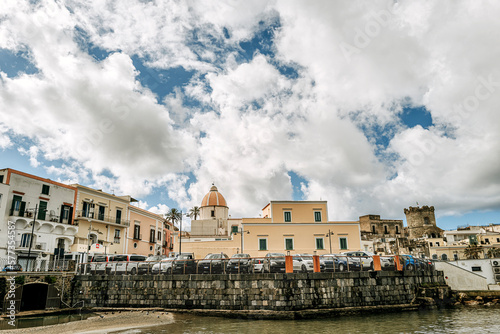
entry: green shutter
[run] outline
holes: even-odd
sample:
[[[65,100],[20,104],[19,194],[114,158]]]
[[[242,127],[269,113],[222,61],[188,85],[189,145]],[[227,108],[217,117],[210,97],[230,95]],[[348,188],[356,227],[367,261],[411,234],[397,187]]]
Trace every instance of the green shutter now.
[[[286,239],[285,240],[285,244],[286,250],[293,250],[293,239],[289,238],[288,238]]]
[[[238,233],[238,226],[232,226],[232,233]]]
[[[259,250],[267,250],[267,239],[259,239]]]
[[[21,202],[19,212],[19,216],[22,217],[24,216],[26,208],[26,202],[22,201]]]
[[[46,219],[46,215],[47,203],[48,202],[42,201],[41,200],[39,206],[38,211],[39,209],[37,219],[44,220]]]
[[[339,239],[340,241],[340,248],[343,250],[347,249],[347,239],[345,238],[341,238]]]

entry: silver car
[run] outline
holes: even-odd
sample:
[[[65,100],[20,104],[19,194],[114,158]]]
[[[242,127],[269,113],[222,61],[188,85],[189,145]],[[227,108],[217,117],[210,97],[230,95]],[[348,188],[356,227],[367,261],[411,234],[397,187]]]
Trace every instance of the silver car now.
[[[172,272],[172,266],[177,257],[170,257],[162,260],[158,263],[154,264],[151,270],[152,274],[157,274],[161,273],[162,274],[171,274]]]

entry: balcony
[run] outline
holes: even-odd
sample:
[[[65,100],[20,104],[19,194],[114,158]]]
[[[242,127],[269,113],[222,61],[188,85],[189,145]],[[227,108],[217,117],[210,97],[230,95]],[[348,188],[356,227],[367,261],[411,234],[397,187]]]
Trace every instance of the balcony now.
[[[46,243],[43,243],[33,242],[31,246],[31,252],[33,252],[48,251]],[[21,251],[29,251],[29,242],[17,242],[16,245],[16,250]]]
[[[89,212],[81,210],[77,210],[77,219],[85,219],[93,221],[102,222],[108,224],[110,224],[116,226],[126,226],[126,227],[130,226],[130,222],[129,220],[121,219],[116,218],[118,217],[102,214],[101,214],[94,212]]]

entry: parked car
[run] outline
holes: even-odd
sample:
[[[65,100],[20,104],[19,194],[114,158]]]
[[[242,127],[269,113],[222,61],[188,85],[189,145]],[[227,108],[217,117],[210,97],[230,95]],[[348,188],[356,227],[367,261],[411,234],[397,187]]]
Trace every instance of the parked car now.
[[[296,272],[314,272],[314,265],[313,256],[310,254],[298,254],[293,256],[293,271]],[[320,261],[320,271],[324,270],[324,268],[325,264]]]
[[[404,271],[405,270],[411,270],[409,271],[418,270],[422,270],[434,268],[433,267],[432,261],[431,261],[427,259],[419,259],[411,255],[400,255],[400,260],[402,263]]]
[[[158,273],[165,274],[171,274],[174,261],[177,257],[169,257],[163,259],[158,263],[154,264],[151,270],[152,274],[160,274]]]
[[[347,257],[345,256],[340,255],[336,254],[325,254],[320,257],[320,261],[324,264],[322,271],[329,272],[340,272],[347,271]]]
[[[214,253],[206,255],[204,259],[198,262],[198,274],[219,274],[224,273],[228,257],[225,253]]]
[[[264,265],[263,267],[264,262],[264,258],[254,258],[252,259],[253,267],[253,273],[264,273]]]
[[[252,272],[253,266],[253,262],[249,254],[241,253],[237,254],[235,254],[231,256],[227,263],[226,269],[226,273],[248,273]]]
[[[264,259],[263,270],[265,272],[270,273],[274,273],[285,272],[285,254],[281,253],[267,253]]]
[[[353,257],[358,257],[361,262],[363,270],[372,270],[374,269],[373,260],[373,256],[378,255],[371,252],[361,251],[357,251],[355,252],[349,252],[341,253],[348,256]],[[381,256],[380,259],[380,265],[382,269],[387,268],[394,266],[394,262],[391,257],[385,256]]]
[[[22,266],[19,264],[7,264],[9,265],[5,265],[2,271],[7,272],[15,272],[22,271]]]
[[[112,255],[97,254],[92,257],[87,273],[92,274],[103,274],[107,273],[107,265]]]
[[[130,274],[134,275],[137,274],[139,262],[145,261],[147,256],[141,255],[135,255],[121,254],[119,255],[115,255],[111,256],[107,264],[106,269],[107,273],[114,274]]]
[[[176,258],[175,259],[172,266],[172,273],[175,274],[193,274],[197,273],[197,264],[193,254],[188,254],[182,253]]]
[[[146,258],[145,262],[142,262],[138,264],[137,271],[138,274],[142,274],[151,273],[152,268],[155,264],[160,262],[161,260],[166,258],[166,255],[154,255],[147,258]]]

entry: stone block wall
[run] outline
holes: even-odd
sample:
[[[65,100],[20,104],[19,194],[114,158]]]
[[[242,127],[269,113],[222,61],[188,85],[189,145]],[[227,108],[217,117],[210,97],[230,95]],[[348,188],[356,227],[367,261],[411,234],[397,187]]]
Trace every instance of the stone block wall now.
[[[446,285],[442,273],[437,271],[415,272],[373,272],[286,274],[215,275],[143,275],[139,276],[125,275],[111,276],[113,275],[75,276],[72,288],[73,304],[83,300],[86,307],[157,307],[179,309],[296,311],[300,310],[410,304],[416,296],[419,287],[423,285],[430,286]]]

